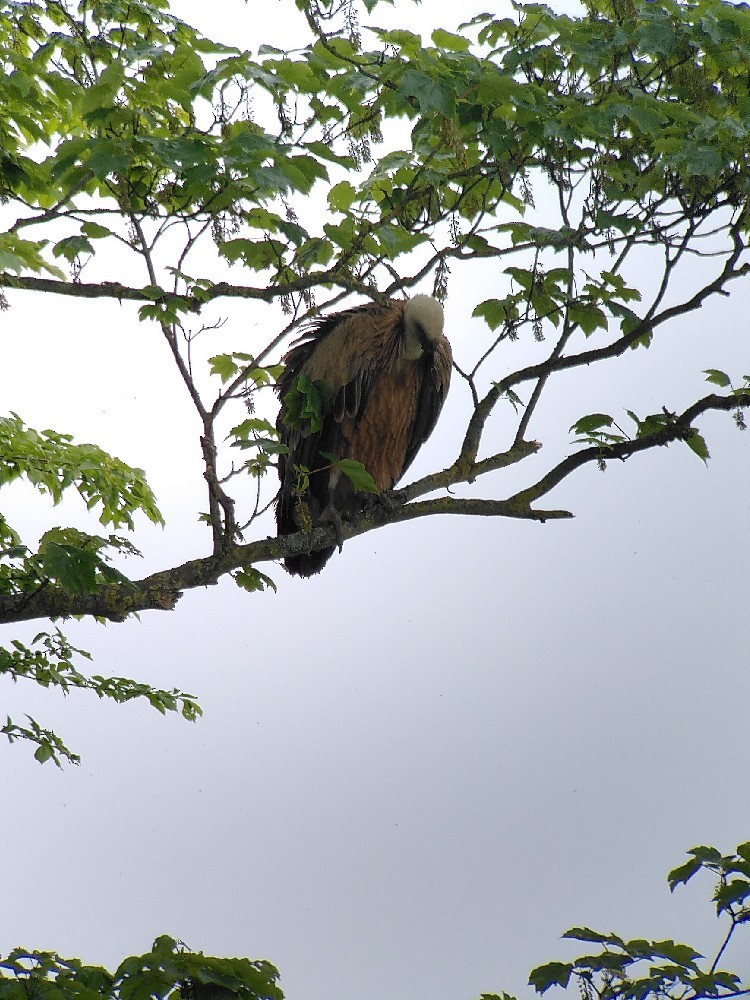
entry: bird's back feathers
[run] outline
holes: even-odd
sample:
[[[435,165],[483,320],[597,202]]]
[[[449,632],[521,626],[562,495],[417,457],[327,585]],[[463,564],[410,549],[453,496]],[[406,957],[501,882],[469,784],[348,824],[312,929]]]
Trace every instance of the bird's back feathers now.
[[[356,493],[350,481],[323,456],[324,452],[363,463],[381,493],[392,488],[401,477],[434,427],[449,386],[452,357],[449,343],[442,333],[442,310],[432,299],[412,311],[427,322],[439,314],[440,330],[417,328],[421,350],[417,358],[405,358],[407,302],[391,301],[385,306],[369,303],[326,318],[310,327],[285,358],[285,369],[277,385],[282,407],[278,425],[281,439],[289,451],[279,461],[281,489],[277,507],[278,533],[287,534],[326,521],[326,510],[338,517],[349,517],[362,510],[367,494]],[[300,375],[319,385],[326,401],[319,428],[304,421],[290,425],[285,418],[285,403]],[[334,550],[328,549],[289,558],[285,561],[288,571],[305,576],[319,572]],[[300,465],[309,471],[309,487],[300,495]]]

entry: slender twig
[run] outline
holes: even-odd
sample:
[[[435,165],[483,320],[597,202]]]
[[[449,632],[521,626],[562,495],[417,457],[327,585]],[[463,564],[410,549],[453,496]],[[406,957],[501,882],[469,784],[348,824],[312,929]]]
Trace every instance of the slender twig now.
[[[700,415],[710,410],[720,410],[729,411],[750,406],[750,390],[729,396],[711,394],[695,402],[681,414],[675,416],[659,431],[638,439],[587,448],[569,455],[535,484],[515,494],[510,500],[523,504],[530,504],[546,494],[574,471],[585,464],[613,459],[626,459],[637,453],[689,437],[692,430],[692,422]]]
[[[739,257],[745,248],[740,234],[736,231],[734,250],[727,259],[724,267],[717,277],[697,291],[691,298],[671,307],[665,308],[661,313],[639,323],[631,331],[604,347],[560,357],[520,369],[495,383],[476,408],[468,425],[461,451],[461,461],[471,463],[475,461],[485,424],[497,402],[508,389],[526,381],[556,372],[589,365],[595,362],[620,356],[646,334],[676,317],[698,309],[711,295],[724,293],[724,286],[730,281],[750,273],[750,263],[738,265]]]
[[[710,968],[709,973],[711,976],[715,973],[722,956],[730,942],[730,941],[738,924],[733,914],[730,926],[720,947],[719,948]]]

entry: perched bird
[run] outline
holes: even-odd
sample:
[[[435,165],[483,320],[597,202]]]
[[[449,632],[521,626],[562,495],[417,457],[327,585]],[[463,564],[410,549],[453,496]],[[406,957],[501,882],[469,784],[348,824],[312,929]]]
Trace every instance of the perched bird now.
[[[430,296],[418,295],[406,301],[389,300],[385,306],[369,303],[327,317],[312,325],[284,359],[285,367],[277,386],[282,406],[277,425],[282,442],[289,451],[278,457],[281,486],[276,512],[279,536],[330,522],[341,530],[341,519],[362,511],[368,503],[368,493],[359,492],[331,459],[351,459],[363,464],[379,493],[391,489],[403,475],[434,428],[449,387],[452,362],[451,346],[443,334],[443,307]],[[319,572],[335,550],[331,548],[287,558],[284,564],[290,573],[306,577]]]

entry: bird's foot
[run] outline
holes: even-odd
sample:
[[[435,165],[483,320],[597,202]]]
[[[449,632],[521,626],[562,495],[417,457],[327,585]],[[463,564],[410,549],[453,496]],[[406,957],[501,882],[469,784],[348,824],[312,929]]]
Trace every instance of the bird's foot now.
[[[322,510],[317,519],[317,524],[330,524],[334,527],[337,548],[341,553],[343,546],[343,525],[341,517],[336,508],[329,504]]]

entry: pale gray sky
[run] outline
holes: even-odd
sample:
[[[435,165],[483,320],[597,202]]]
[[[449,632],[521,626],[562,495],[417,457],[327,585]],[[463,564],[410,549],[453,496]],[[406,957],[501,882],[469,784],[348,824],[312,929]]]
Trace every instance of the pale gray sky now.
[[[707,881],[669,894],[664,876],[696,842],[728,849],[749,836],[750,808],[746,785],[749,621],[747,610],[749,442],[724,416],[703,422],[712,457],[707,468],[682,444],[582,474],[558,489],[553,502],[576,511],[576,520],[543,525],[502,520],[432,519],[388,529],[348,542],[320,577],[303,582],[269,566],[279,591],[250,597],[229,584],[185,595],[174,614],[149,613],[122,626],[66,625],[70,639],[95,653],[95,668],[197,693],[206,715],[194,726],[133,703],[122,707],[4,684],[2,710],[16,717],[27,711],[56,728],[85,758],[78,769],[41,768],[24,748],[0,748],[6,807],[0,953],[20,944],[115,967],[123,955],[145,951],[158,933],[168,933],[207,953],[267,958],[279,966],[288,1000],[470,1000],[481,992],[521,992],[534,964],[574,954],[558,935],[581,923],[630,936],[674,937],[706,950],[717,946],[721,929],[710,916]],[[135,539],[147,557],[134,575],[192,556],[206,544],[194,513],[203,506],[195,423],[160,343],[127,306],[40,300],[12,292],[0,335],[0,399],[32,424],[68,431],[146,469],[168,519],[167,531],[142,526]],[[732,297],[681,322],[648,352],[634,352],[602,373],[577,371],[561,378],[533,431],[553,449],[575,416],[612,404],[652,411],[702,395],[702,368],[747,371],[748,289],[735,284]],[[446,326],[458,355],[485,334],[472,305],[492,293],[493,273],[478,278],[453,277]],[[83,517],[75,504],[51,511],[28,491],[14,488],[2,500],[9,520],[33,533]],[[261,25],[252,4],[225,0],[205,30],[236,40],[252,16],[257,43],[287,27],[271,4]],[[438,429],[410,471],[410,479],[454,459],[460,435],[461,396],[454,390]],[[223,338],[234,343],[279,320],[232,304]],[[431,2],[408,15],[452,28],[451,4]],[[174,11],[197,21],[207,7],[177,0]],[[39,631],[32,625],[0,631],[3,642]],[[508,367],[520,364],[522,345],[508,347]]]

